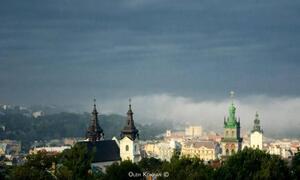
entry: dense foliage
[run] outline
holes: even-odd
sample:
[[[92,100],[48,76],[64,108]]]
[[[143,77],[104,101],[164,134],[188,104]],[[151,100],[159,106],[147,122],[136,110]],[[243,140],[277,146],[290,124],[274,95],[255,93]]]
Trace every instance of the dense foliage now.
[[[202,160],[195,158],[181,157],[174,155],[170,162],[160,160],[152,158],[148,158],[142,159],[139,163],[135,164],[130,161],[124,161],[120,163],[115,163],[107,168],[106,173],[93,172],[90,168],[90,164],[93,154],[88,154],[85,146],[74,146],[73,148],[64,152],[58,156],[48,155],[45,153],[39,153],[35,155],[29,155],[27,161],[24,165],[11,168],[2,173],[0,178],[6,176],[6,179],[21,179],[25,180],[30,179],[90,179],[111,180],[118,179],[122,180],[129,179],[146,179],[146,176],[154,176],[158,179],[182,180],[185,179],[191,180],[206,179],[247,179],[251,180],[260,179],[299,179],[300,156],[299,153],[293,158],[291,168],[278,156],[270,155],[260,150],[246,149],[228,158],[220,167],[213,168],[210,164],[205,164]]]
[[[300,152],[299,152],[296,154],[295,155],[292,161],[292,174],[294,177],[294,178],[299,180],[300,178]]]
[[[280,156],[275,155],[271,155],[263,151],[256,149],[256,150],[245,148],[244,150],[234,155],[229,157],[220,168],[216,171],[215,175],[215,179],[226,179],[230,180],[233,179],[239,179],[243,180],[248,179],[274,179],[281,180],[290,179],[290,171],[287,166],[286,162],[281,159]]]
[[[90,114],[86,113],[82,114],[69,113],[65,113],[53,114],[35,118],[16,113],[8,113],[8,114],[0,116],[0,125],[6,128],[4,129],[0,129],[0,135],[1,139],[21,140],[24,150],[28,150],[33,141],[60,139],[66,137],[84,137],[85,133],[90,121]],[[114,136],[118,137],[120,135],[120,131],[124,125],[126,117],[118,115],[100,115],[99,118],[101,127],[104,128],[105,138],[110,139]],[[161,123],[158,125],[154,124],[148,125],[142,125],[138,123],[136,125],[140,132],[140,139],[153,139],[156,135],[164,132],[167,128],[171,128],[171,124],[167,122],[168,123]]]
[[[188,180],[201,179],[203,180],[212,179],[213,175],[213,168],[207,165],[205,165],[203,161],[197,158],[193,158],[183,157],[179,158],[178,156],[173,156],[170,162],[164,162],[162,166],[162,177],[159,178],[164,179],[177,180],[186,179]],[[168,178],[164,177],[164,173],[168,173]]]
[[[86,179],[91,178],[91,175],[87,172],[90,170],[90,166],[92,162],[93,154],[88,153],[87,147],[81,144],[76,144],[72,149],[68,149],[63,152],[60,156],[58,160],[58,165],[56,168],[56,176],[60,179]]]
[[[28,155],[27,158],[27,162],[23,165],[14,167],[9,177],[12,179],[17,180],[24,180],[39,179],[52,180],[53,178],[52,165],[56,163],[57,161],[57,157],[55,156],[50,156],[45,153],[46,152],[42,152],[34,155]]]

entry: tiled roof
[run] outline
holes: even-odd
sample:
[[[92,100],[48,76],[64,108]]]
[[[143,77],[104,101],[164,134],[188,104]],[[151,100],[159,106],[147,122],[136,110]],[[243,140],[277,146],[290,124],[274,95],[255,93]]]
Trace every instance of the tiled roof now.
[[[94,160],[93,158],[93,163],[102,162],[114,161],[118,161],[121,160],[120,155],[120,151],[119,147],[116,142],[117,141],[111,140],[102,140],[100,141],[94,141],[96,142],[86,141],[78,142],[78,143],[87,145],[88,151],[93,152],[95,149]]]
[[[214,149],[215,147],[215,143],[211,141],[191,141],[186,143],[185,142],[185,147],[189,147],[198,148],[204,147],[210,149]]]

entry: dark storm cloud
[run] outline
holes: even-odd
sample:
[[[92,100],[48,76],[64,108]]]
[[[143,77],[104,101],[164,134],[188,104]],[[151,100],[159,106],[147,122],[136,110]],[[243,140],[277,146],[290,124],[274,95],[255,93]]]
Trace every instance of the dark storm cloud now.
[[[228,91],[233,89],[241,95],[249,95],[262,94],[269,96],[299,96],[300,86],[297,82],[300,77],[300,65],[299,56],[300,38],[299,34],[300,28],[300,1],[239,1],[229,0],[225,2],[212,0],[207,1],[141,0],[109,1],[81,1],[77,0],[37,1],[32,0],[20,1],[0,1],[0,98],[5,102],[30,104],[35,103],[73,104],[85,102],[94,96],[105,99],[140,95],[165,93],[196,98],[211,97],[217,98],[227,96]]]

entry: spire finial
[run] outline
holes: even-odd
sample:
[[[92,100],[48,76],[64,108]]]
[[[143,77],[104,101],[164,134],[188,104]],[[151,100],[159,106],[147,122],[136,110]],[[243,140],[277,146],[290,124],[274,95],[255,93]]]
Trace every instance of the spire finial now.
[[[230,97],[232,100],[233,101],[235,93],[234,91],[230,91]]]
[[[133,99],[129,98],[129,107],[131,110],[131,104],[132,100]]]

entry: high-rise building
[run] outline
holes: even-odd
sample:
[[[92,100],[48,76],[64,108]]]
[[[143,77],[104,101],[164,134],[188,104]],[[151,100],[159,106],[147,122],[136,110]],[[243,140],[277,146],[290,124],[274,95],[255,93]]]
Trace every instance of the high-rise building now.
[[[119,143],[120,151],[120,155],[122,160],[130,160],[133,162],[137,162],[141,160],[141,157],[139,143],[139,131],[136,129],[133,118],[133,112],[131,106],[131,101],[129,101],[129,109],[127,113],[127,118],[126,123],[124,127],[121,132],[121,138]]]
[[[258,113],[256,113],[254,123],[253,130],[251,131],[250,140],[250,147],[255,149],[256,148],[262,150],[263,146],[263,130],[261,129],[259,116]]]
[[[237,120],[236,116],[235,115],[236,109],[233,102],[229,108],[229,115],[226,120],[226,117],[224,117],[224,134],[222,139],[221,140],[222,155],[224,156],[228,156],[233,154],[241,150],[242,144],[242,140],[243,140],[240,135],[240,119]]]

